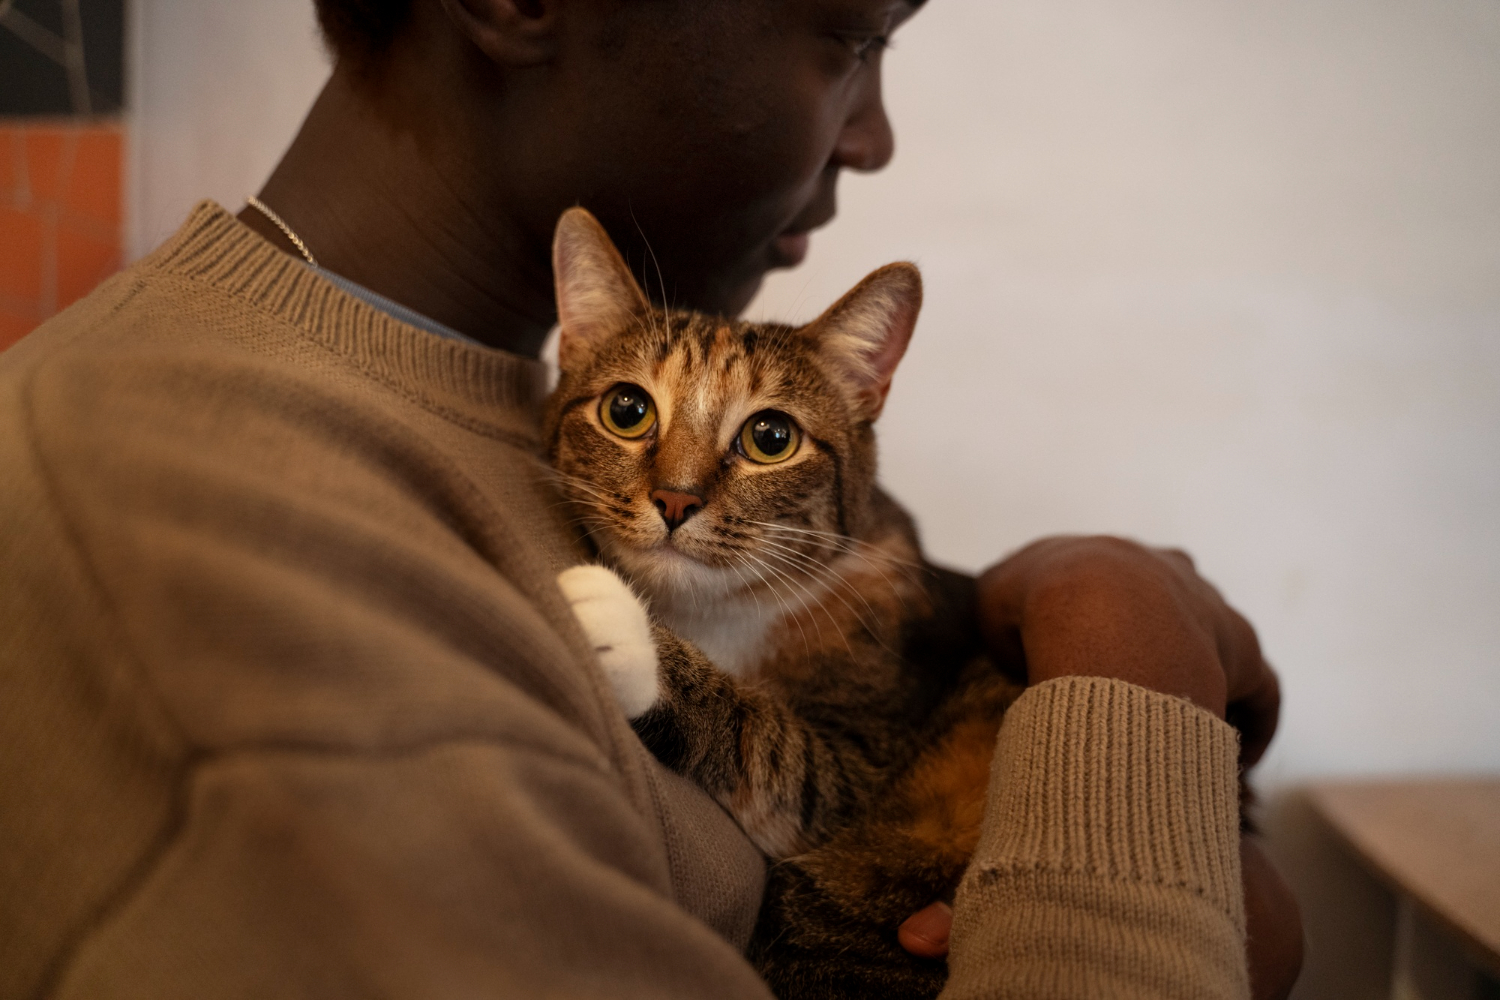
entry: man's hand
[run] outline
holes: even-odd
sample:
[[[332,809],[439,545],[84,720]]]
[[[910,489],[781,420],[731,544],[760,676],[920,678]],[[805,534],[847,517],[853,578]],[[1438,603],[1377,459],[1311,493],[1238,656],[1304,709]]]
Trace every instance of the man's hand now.
[[[950,905],[941,901],[936,901],[906,919],[898,930],[898,941],[905,950],[914,955],[925,958],[945,958],[949,951],[949,942],[953,918],[953,911]]]
[[[1241,730],[1241,762],[1246,769],[1260,759],[1276,730],[1280,703],[1278,678],[1264,660],[1254,630],[1197,572],[1189,556],[1179,551],[1153,549],[1115,538],[1057,537],[1036,542],[985,572],[978,581],[980,623],[992,655],[1013,674],[1031,684],[1071,675],[1112,677],[1192,701]],[[1294,985],[1302,961],[1302,934],[1296,901],[1255,842],[1242,837],[1242,867],[1245,889],[1251,982],[1256,1000],[1283,999]],[[897,939],[911,954],[934,958],[946,956],[953,910],[937,901],[906,920]]]
[[[1275,732],[1280,706],[1279,683],[1262,656],[1254,630],[1196,571],[1191,559],[1181,551],[1153,549],[1125,540],[1103,537],[1056,537],[1033,543],[985,572],[978,581],[980,624],[992,653],[1034,684],[1069,675],[1112,677],[1192,701],[1241,730],[1241,763],[1248,768],[1261,757]]]

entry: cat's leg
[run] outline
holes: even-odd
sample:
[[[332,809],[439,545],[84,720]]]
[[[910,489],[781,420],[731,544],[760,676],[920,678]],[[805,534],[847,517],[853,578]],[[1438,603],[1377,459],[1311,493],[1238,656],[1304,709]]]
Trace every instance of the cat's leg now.
[[[645,744],[665,765],[692,779],[730,811],[760,850],[780,858],[818,843],[864,799],[885,765],[872,759],[889,739],[871,728],[878,715],[844,694],[823,718],[810,704],[802,715],[775,693],[721,672],[700,649],[660,625],[651,625],[641,601],[613,571],[599,566],[580,566],[560,573],[558,583],[593,646],[620,704]]]
[[[746,954],[781,1000],[839,1000],[872,997],[899,997],[908,1000],[937,996],[947,975],[943,959],[916,956],[901,947],[899,929],[905,920],[937,900],[950,902],[978,841],[990,778],[990,765],[1002,715],[1024,688],[979,663],[972,664],[962,688],[942,706],[934,736],[909,768],[883,789],[871,807],[818,848],[770,867],[763,904]]]
[[[938,996],[947,977],[946,960],[914,956],[899,945],[897,929],[901,921],[957,883],[963,868],[950,873],[934,871],[926,858],[915,854],[907,838],[884,838],[863,830],[850,837],[845,830],[824,846],[769,866],[764,899],[746,955],[779,1000],[862,1000],[879,997],[925,1000]]]
[[[850,696],[825,713],[812,704],[792,706],[779,692],[720,671],[700,649],[660,625],[653,626],[661,672],[661,698],[632,724],[646,745],[667,766],[690,778],[724,806],[761,850],[773,858],[785,857],[821,842],[862,804],[888,765],[884,758],[894,741],[879,723],[880,714]]]
[[[660,689],[657,651],[646,610],[629,586],[613,571],[603,566],[586,565],[569,568],[558,575],[557,582],[591,644],[627,718],[634,719],[648,711],[660,698]]]

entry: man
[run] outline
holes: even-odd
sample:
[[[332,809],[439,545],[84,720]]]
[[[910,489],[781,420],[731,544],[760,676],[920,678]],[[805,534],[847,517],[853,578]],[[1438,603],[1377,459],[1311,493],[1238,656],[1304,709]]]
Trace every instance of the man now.
[[[547,250],[554,221],[569,204],[589,206],[668,301],[733,314],[749,301],[766,269],[800,261],[812,230],[831,219],[839,171],[880,169],[894,149],[879,90],[882,46],[914,7],[901,0],[319,0],[337,69],[259,200],[237,217],[202,205],[172,240],[0,359],[0,537],[4,537],[0,723],[0,996],[765,996],[740,954],[757,908],[764,862],[716,805],[646,755],[615,706],[552,578],[576,559],[538,460],[539,346],[554,318]],[[949,996],[1242,996],[1248,993],[1236,764],[1256,759],[1275,730],[1277,687],[1249,628],[1180,556],[1109,539],[1051,539],[1000,563],[979,581],[983,625],[995,648],[1024,659],[1031,685],[1003,727],[984,836],[952,914]],[[1288,905],[1254,848],[1244,848],[1251,920]],[[902,939],[917,952],[943,953],[950,916],[940,905],[917,915]],[[1284,990],[1292,963],[1255,962],[1257,992]]]

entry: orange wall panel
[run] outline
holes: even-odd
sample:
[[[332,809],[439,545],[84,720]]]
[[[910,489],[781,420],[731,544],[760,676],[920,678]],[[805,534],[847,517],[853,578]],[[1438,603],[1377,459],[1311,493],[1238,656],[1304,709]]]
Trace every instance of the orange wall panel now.
[[[9,207],[0,207],[0,302],[14,309],[34,310],[44,294],[43,265],[49,254],[45,234],[44,219]]]
[[[7,129],[0,125],[0,203],[9,205],[11,193],[16,183],[17,171],[17,159],[25,154],[20,138],[13,129]]]
[[[72,169],[63,199],[69,211],[76,219],[95,221],[117,233],[122,223],[122,136],[119,131],[94,129],[78,133]]]
[[[28,124],[20,120],[0,121],[0,349],[5,348],[46,319],[84,295],[121,265],[122,256],[122,184],[123,132],[117,124],[92,122]]]
[[[26,174],[30,197],[41,204],[60,201],[67,167],[71,165],[71,155],[74,145],[72,141],[75,127],[30,127],[22,130],[21,140],[23,145]]]

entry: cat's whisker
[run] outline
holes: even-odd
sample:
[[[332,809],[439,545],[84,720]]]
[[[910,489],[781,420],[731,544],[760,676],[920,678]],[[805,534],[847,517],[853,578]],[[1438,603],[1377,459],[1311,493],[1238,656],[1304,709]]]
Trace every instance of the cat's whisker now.
[[[632,221],[635,225],[647,252],[650,257],[657,274],[661,297],[662,310],[663,314],[669,314],[671,310],[663,273],[653,247],[631,208]],[[655,310],[648,310],[649,321],[652,325],[653,334],[655,331]]]
[[[874,623],[866,620],[853,606],[840,595],[837,588],[827,585],[826,581],[822,581],[829,594],[839,601],[849,612],[866,632],[872,636],[878,644],[889,651],[879,634]],[[823,603],[814,601],[814,606],[823,611],[839,634],[843,637],[847,648],[848,640],[846,630],[839,628],[839,623]],[[863,601],[872,618],[877,622],[879,617],[873,609],[857,590],[853,592]],[[764,555],[784,561],[791,565],[797,565],[776,552],[768,552]],[[834,573],[834,578],[847,586],[847,582],[838,577]],[[848,648],[852,659],[853,655],[852,648]]]
[[[781,603],[787,617],[795,621],[802,636],[807,655],[811,655],[811,648],[807,638],[806,629],[801,611],[806,610],[807,605],[800,602],[807,597],[805,590],[801,599],[796,594],[789,591],[786,596],[798,601],[799,607],[793,609],[776,588],[772,587],[771,592]],[[792,587],[796,587],[796,582],[758,555],[751,554],[750,559],[758,566]],[[818,637],[822,639],[822,630],[814,620],[811,624],[818,628]]]
[[[784,612],[789,617],[797,619],[800,625],[799,609],[794,609],[786,600],[787,596],[797,596],[793,594],[783,595],[780,584],[794,584],[787,575],[769,564],[758,554],[751,552],[745,552],[742,564],[752,568],[758,567],[755,571],[770,593],[780,601]],[[761,569],[772,574],[773,580],[767,580]]]
[[[859,588],[841,574],[829,567],[818,563],[805,554],[767,540],[766,543],[790,553],[798,559],[804,569],[827,586],[830,594],[842,602],[865,629],[884,645],[872,623],[879,621],[879,615]],[[839,593],[840,587],[849,591],[862,603],[871,616],[871,621],[866,621]],[[790,557],[774,553],[767,553],[791,562]]]
[[[747,523],[772,531],[811,536],[810,544],[820,544],[824,547],[846,552],[868,560],[876,560],[887,563],[894,567],[904,567],[916,570],[925,569],[922,564],[894,556],[867,542],[844,535],[769,522],[747,521]]]
[[[870,548],[883,557],[898,562],[904,562],[914,566],[918,564],[892,556],[870,543],[846,534],[804,527],[799,527],[779,522],[760,521],[747,519],[743,523],[784,532],[818,537],[829,540],[844,548]]]
[[[595,505],[584,499],[573,497],[567,497],[551,505],[547,509],[552,510],[560,507],[573,506],[583,506],[591,508]]]
[[[692,599],[694,611],[696,613],[701,614],[701,611],[698,588],[695,587],[690,591]]]
[[[760,555],[779,561],[790,578],[796,581],[799,587],[808,597],[809,605],[821,607],[823,603],[814,597],[807,585],[808,580],[832,593],[833,589],[831,584],[839,582],[836,574],[827,568],[808,561],[800,561],[780,552],[772,551],[762,551]]]
[[[766,555],[775,555],[782,561],[821,584],[827,586],[842,586],[858,594],[858,589],[835,569],[794,548],[762,537],[760,545],[777,551],[768,551]]]
[[[590,480],[558,470],[553,470],[551,477],[554,481],[590,489],[599,489],[598,484]]]
[[[567,520],[563,522],[569,526],[582,526],[588,534],[593,535],[605,527],[602,523],[596,521],[592,521],[585,517]]]
[[[825,547],[848,552],[890,563],[920,569],[922,564],[895,556],[868,542],[846,535],[814,529],[804,528],[773,522],[746,520],[744,523],[782,534],[808,536],[810,543],[819,544]]]
[[[547,510],[555,510],[559,508],[569,507],[582,508],[586,513],[597,511],[599,505],[576,497],[564,497],[556,502],[548,506]]]
[[[586,480],[581,477],[568,473],[558,469],[552,469],[546,477],[554,482],[561,483],[568,483],[588,485],[593,485],[590,481]]]
[[[751,582],[747,580],[739,565],[731,562],[727,567],[732,570],[740,580],[746,592],[750,594],[755,603],[757,616],[763,618],[764,616],[764,609],[760,599],[760,595]]]
[[[819,563],[808,555],[793,547],[767,538],[759,539],[761,545],[771,547],[787,554],[797,559],[810,569],[831,573],[831,568]]]
[[[805,629],[802,625],[800,618],[795,615],[772,583],[766,579],[763,573],[753,565],[751,561],[758,561],[753,553],[743,553],[741,564],[754,573],[768,592],[778,601],[787,617],[796,621],[803,641],[806,656],[811,654],[811,646],[807,639]]]
[[[576,502],[584,502],[584,496],[603,505],[610,506],[622,503],[616,497],[604,491],[581,484],[567,484],[569,489],[584,495],[583,497],[577,496],[568,497]]]
[[[837,620],[827,608],[807,586],[793,577],[786,571],[773,566],[758,556],[757,558],[766,569],[786,580],[794,587],[801,591],[806,601],[804,608],[811,612],[822,611],[844,643],[852,660],[854,655],[845,631],[840,628]],[[774,552],[765,552],[760,555],[780,559],[785,559]],[[853,609],[844,603],[863,627],[864,623]],[[822,630],[820,626],[818,637],[822,638]]]
[[[564,486],[587,495],[595,501],[607,505],[619,502],[615,498],[602,491],[580,483],[568,483]],[[567,490],[563,490],[564,500],[574,502],[585,502],[583,498],[575,496],[566,496]]]
[[[857,597],[877,620],[879,616],[861,590],[840,573],[827,565],[819,562],[806,553],[800,551],[767,538],[762,538],[762,543],[795,555],[797,559],[806,563],[809,570],[815,574],[822,575],[848,590]],[[905,606],[905,598],[901,591],[878,566],[869,563],[869,568],[878,574],[888,590]],[[811,544],[817,544],[814,539]]]
[[[807,539],[809,544],[822,545],[840,552],[860,558],[870,570],[879,575],[884,584],[903,606],[907,607],[906,598],[902,588],[897,586],[886,573],[877,560],[856,549],[841,545],[837,546],[827,543],[821,543],[816,539]],[[884,560],[888,568],[897,573],[910,586],[921,587],[916,570],[905,567],[918,565],[890,557]],[[871,547],[877,556],[885,556],[878,550]],[[792,536],[782,535],[790,541]],[[799,529],[787,529],[795,532]],[[775,528],[784,526],[768,526]]]

